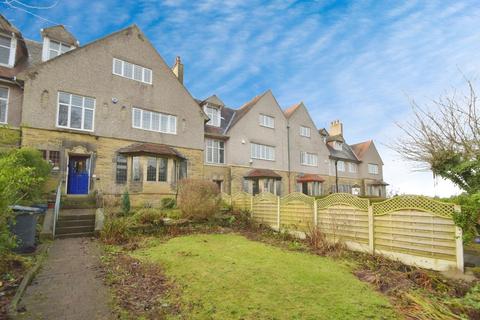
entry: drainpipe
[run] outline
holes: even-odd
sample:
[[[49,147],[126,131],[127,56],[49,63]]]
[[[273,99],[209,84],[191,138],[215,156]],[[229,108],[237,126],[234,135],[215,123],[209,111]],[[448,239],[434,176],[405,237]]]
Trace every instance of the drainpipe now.
[[[287,152],[288,156],[287,160],[288,168],[288,193],[291,193],[291,174],[290,155],[290,127],[291,126],[287,125]]]
[[[335,187],[335,192],[338,193],[338,159],[336,159],[335,162],[335,183],[336,189]]]

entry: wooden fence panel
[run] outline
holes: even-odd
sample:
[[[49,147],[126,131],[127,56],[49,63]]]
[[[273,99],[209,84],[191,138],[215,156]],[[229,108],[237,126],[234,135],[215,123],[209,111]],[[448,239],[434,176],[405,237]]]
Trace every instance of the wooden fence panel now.
[[[314,198],[307,196],[302,193],[291,193],[280,199],[280,227],[289,230],[306,232],[308,228],[314,225],[314,216],[313,214]]]
[[[253,199],[253,219],[257,222],[268,225],[275,228],[277,227],[277,222],[278,216],[277,212],[278,206],[278,197],[269,192],[265,192],[257,195]]]
[[[317,200],[317,225],[323,233],[325,233],[328,239],[335,241],[339,240],[345,242],[351,247],[364,250],[368,249],[369,239],[369,224],[368,211],[369,201],[349,194],[339,193],[333,194],[321,199]]]
[[[415,264],[420,266],[437,270],[446,270],[453,267],[463,269],[463,259],[459,259],[459,250],[463,252],[458,245],[458,230],[453,221],[454,205],[433,200],[425,197],[415,196],[400,196],[378,203],[373,203],[374,225],[374,247],[376,252],[398,259],[408,264]]]
[[[237,210],[239,210],[250,211],[251,209],[252,196],[250,194],[243,192],[237,192],[239,193],[232,194],[231,197],[231,203],[233,208]]]

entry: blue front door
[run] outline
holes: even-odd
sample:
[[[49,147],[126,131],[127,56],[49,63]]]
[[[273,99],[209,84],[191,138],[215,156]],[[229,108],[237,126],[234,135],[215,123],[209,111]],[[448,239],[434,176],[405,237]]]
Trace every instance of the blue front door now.
[[[88,194],[89,175],[88,164],[88,157],[70,156],[69,160],[67,192],[69,194]]]

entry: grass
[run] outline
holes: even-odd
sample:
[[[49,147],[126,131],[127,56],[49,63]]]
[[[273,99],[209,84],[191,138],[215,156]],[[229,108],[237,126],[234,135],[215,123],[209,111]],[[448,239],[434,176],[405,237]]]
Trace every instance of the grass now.
[[[183,318],[194,319],[393,319],[398,318],[386,298],[352,275],[348,266],[330,259],[305,253],[288,251],[258,242],[251,241],[240,235],[228,234],[212,234],[210,235],[192,235],[173,238],[164,243],[156,243],[150,247],[133,252],[133,256],[142,260],[157,263],[164,268],[166,276],[172,279],[181,292],[173,303],[180,303]]]

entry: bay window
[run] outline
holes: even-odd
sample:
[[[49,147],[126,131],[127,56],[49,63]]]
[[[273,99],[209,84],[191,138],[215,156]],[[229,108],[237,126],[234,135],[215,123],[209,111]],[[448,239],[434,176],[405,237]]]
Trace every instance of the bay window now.
[[[5,87],[0,87],[0,124],[6,124],[8,119],[8,105],[9,89]]]

